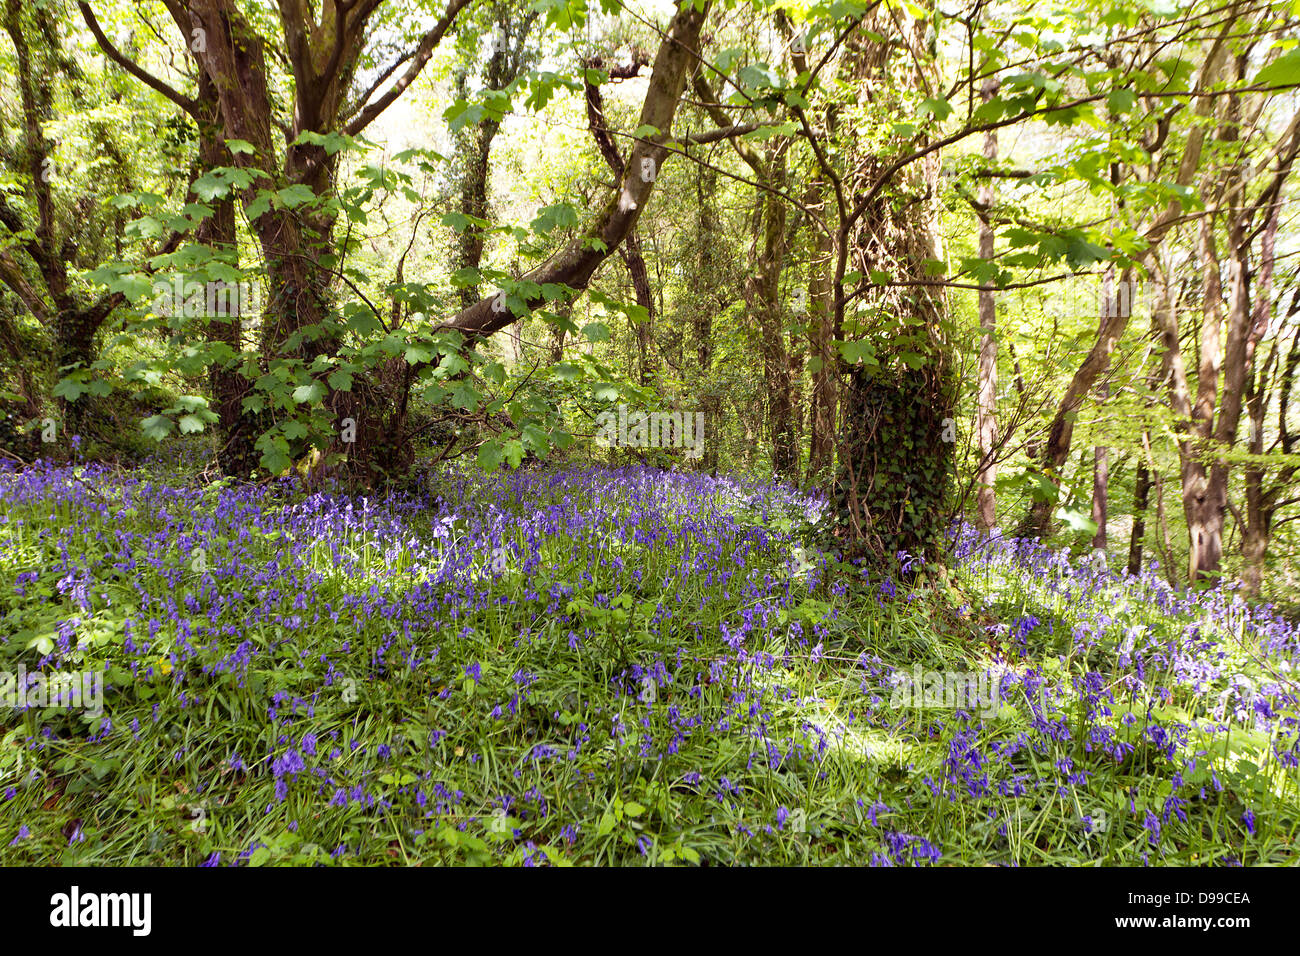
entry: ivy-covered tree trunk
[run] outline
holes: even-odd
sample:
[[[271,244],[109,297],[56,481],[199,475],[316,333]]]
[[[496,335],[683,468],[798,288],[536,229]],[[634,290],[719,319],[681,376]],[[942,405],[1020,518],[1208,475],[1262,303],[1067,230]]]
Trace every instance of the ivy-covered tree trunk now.
[[[931,561],[940,559],[944,551],[944,536],[953,480],[953,444],[946,439],[955,396],[950,367],[938,342],[932,355],[920,368],[902,367],[886,374],[855,369],[848,376],[842,399],[843,430],[838,449],[839,467],[835,489],[838,508],[848,533],[848,553],[888,562],[901,552]],[[917,304],[918,314],[931,310]]]
[[[109,310],[85,305],[72,291],[67,267],[74,250],[71,238],[60,235],[53,185],[58,173],[53,161],[53,144],[46,136],[45,125],[55,118],[53,77],[66,68],[57,46],[58,32],[50,7],[36,4],[28,8],[17,0],[5,0],[4,26],[15,51],[18,98],[16,163],[26,182],[36,221],[28,223],[21,212],[0,195],[0,221],[15,239],[5,245],[26,253],[43,288],[31,286],[14,260],[6,261],[5,280],[45,326],[52,341],[56,379],[59,369],[70,367],[88,368],[95,359],[95,337]],[[88,395],[62,404],[66,430],[80,432],[90,418]],[[38,40],[34,45],[28,44],[29,33]]]
[[[784,190],[786,177],[785,144],[777,143],[770,151],[763,168],[768,171],[767,190],[760,191],[759,234],[756,238],[756,259],[747,288],[747,298],[759,328],[759,346],[763,367],[766,394],[767,426],[774,475],[787,479],[797,478],[799,462],[789,354],[785,334],[784,310],[780,301],[780,279],[786,251],[786,202],[774,193]]]
[[[486,116],[479,124],[461,129],[456,136],[456,174],[459,210],[462,214],[483,220],[489,219],[489,197],[490,161],[492,144],[500,128],[500,121]],[[532,9],[525,16],[516,16],[508,4],[493,4],[493,17],[496,24],[491,55],[483,72],[484,90],[503,91],[528,64],[525,46],[530,31],[539,14]],[[457,269],[480,269],[485,248],[483,231],[475,226],[462,229],[457,236],[454,262]],[[460,288],[461,306],[470,307],[480,296],[479,284],[471,283]],[[457,97],[468,98],[468,70],[457,70],[455,85]]]
[[[869,294],[868,306],[888,325],[873,343],[878,364],[851,364],[843,392],[834,500],[846,552],[880,563],[891,562],[901,552],[933,562],[943,559],[955,465],[954,409],[957,391],[942,292],[926,283],[932,275],[926,264],[938,258],[938,220],[939,154],[936,149],[897,174],[867,203],[853,240],[854,261],[871,270],[889,274],[892,284]],[[883,104],[897,95],[896,76],[886,70],[890,51],[886,41],[863,38],[848,51],[865,100]],[[877,154],[858,158],[850,184],[855,198],[877,186],[886,174],[887,159]],[[906,39],[915,55],[921,48],[921,24],[907,20]],[[919,84],[923,79],[906,67],[905,72]]]

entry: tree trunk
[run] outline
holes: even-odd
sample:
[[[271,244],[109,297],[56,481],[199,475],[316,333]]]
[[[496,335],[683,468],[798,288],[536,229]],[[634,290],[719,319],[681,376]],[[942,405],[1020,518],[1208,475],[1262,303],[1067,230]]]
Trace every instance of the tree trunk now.
[[[243,315],[209,316],[207,335],[211,340],[224,343],[235,356],[228,361],[215,363],[209,368],[209,383],[218,420],[217,429],[218,442],[217,461],[222,474],[247,480],[257,471],[258,455],[253,444],[265,423],[244,409],[243,400],[249,389],[249,382],[241,371],[243,347]],[[236,209],[234,196],[228,195],[208,201],[214,213],[202,221],[196,232],[195,241],[238,266]],[[198,102],[207,110],[206,120],[199,121],[199,168],[212,169],[226,164],[226,148],[220,132],[220,120],[216,89],[209,75],[200,70],[198,74]]]
[[[1127,567],[1130,574],[1137,575],[1141,571],[1143,555],[1143,544],[1145,536],[1145,522],[1151,485],[1150,472],[1145,461],[1139,461],[1136,471],[1133,510],[1133,522],[1131,534]]]
[[[979,354],[976,429],[980,462],[976,477],[978,525],[987,533],[996,529],[995,485],[997,474],[996,450],[998,442],[996,412],[997,378],[996,301],[993,290],[981,289],[978,294],[978,310],[981,333]],[[979,236],[979,258],[991,262],[995,254],[995,233],[988,219],[988,212],[997,198],[992,177],[981,187],[978,200],[983,209],[980,215]],[[984,136],[983,155],[987,166],[992,169],[997,159],[997,131],[989,131]],[[982,97],[987,102],[997,91],[997,81],[991,78],[982,86]]]
[[[693,304],[693,329],[703,394],[698,398],[708,432],[700,467],[708,473],[717,473],[719,452],[717,434],[720,405],[718,390],[712,381],[714,352],[713,301],[707,300]],[[721,239],[716,202],[717,173],[701,165],[695,165],[697,195],[698,279],[705,289],[722,282],[717,242]]]
[[[1099,333],[1093,347],[1070,381],[1054,416],[1038,465],[1039,471],[1059,487],[1063,468],[1069,456],[1074,426],[1074,419],[1092,387],[1109,366],[1111,354],[1127,326],[1131,311],[1131,302],[1117,296],[1114,304],[1104,299]],[[1042,537],[1050,530],[1052,509],[1056,499],[1052,496],[1040,496],[1033,504],[1021,533]],[[1120,282],[1130,289],[1134,271],[1130,268],[1121,273]]]
[[[1244,468],[1246,512],[1242,549],[1242,582],[1246,593],[1256,596],[1260,593],[1275,511],[1282,490],[1288,487],[1298,469],[1292,465],[1281,468],[1273,487],[1266,487],[1263,462],[1265,418],[1268,404],[1270,370],[1279,361],[1280,345],[1275,343],[1270,355],[1257,375],[1252,369],[1248,374],[1246,408],[1250,424],[1248,447],[1255,459]],[[1272,299],[1276,240],[1282,202],[1278,199],[1267,209],[1264,228],[1261,237],[1259,275],[1255,290],[1251,335],[1258,340],[1269,326],[1273,309]],[[1280,373],[1278,437],[1283,454],[1291,454],[1294,444],[1287,419],[1289,401],[1297,366],[1300,362],[1300,327],[1298,327]],[[1299,291],[1292,308],[1300,307]]]
[[[833,344],[833,291],[834,249],[826,197],[827,183],[817,178],[809,189],[809,206],[825,224],[827,232],[816,228],[813,255],[809,270],[807,325],[811,375],[811,393],[809,399],[809,448],[808,481],[817,484],[829,479],[833,464],[837,406],[837,382],[835,373],[838,360]]]
[[[759,327],[759,346],[763,365],[766,396],[767,426],[774,475],[784,479],[797,479],[798,462],[790,372],[790,358],[786,344],[784,314],[780,298],[780,278],[785,258],[786,204],[780,197],[762,189],[757,197],[760,205],[758,254],[747,287],[747,298]],[[786,145],[783,141],[771,149],[765,163],[770,175],[766,184],[773,191],[783,190],[786,178]]]
[[[462,214],[484,220],[490,216],[488,192],[491,147],[500,125],[495,119],[485,118],[475,126],[462,129],[456,137],[457,158],[461,167],[459,179],[459,210]],[[493,92],[505,89],[526,66],[525,43],[538,12],[531,10],[523,17],[512,16],[508,6],[494,7],[496,30],[494,48],[484,71],[484,88]],[[483,231],[472,224],[458,234],[454,261],[456,268],[480,269],[484,250]],[[480,298],[479,285],[475,283],[460,287],[461,308],[467,308]],[[461,70],[456,73],[456,94],[464,99],[468,96],[466,71]]]
[[[938,242],[939,153],[935,150],[886,181],[888,158],[879,154],[860,154],[856,144],[867,140],[859,136],[851,147],[852,174],[846,184],[861,212],[849,245],[839,251],[851,255],[860,272],[885,271],[901,284],[866,290],[865,303],[888,314],[917,320],[907,350],[921,357],[904,362],[894,341],[882,341],[878,347],[880,368],[857,364],[849,366],[841,403],[842,425],[837,454],[837,478],[833,496],[838,530],[847,555],[887,565],[901,552],[933,563],[943,559],[955,460],[952,429],[956,390],[951,344],[940,327],[947,308],[941,291],[923,284],[929,277],[925,263],[940,257]],[[921,22],[905,16],[900,23],[877,23],[873,32],[851,42],[846,54],[846,70],[861,90],[860,97],[878,109],[889,109],[898,95],[898,77],[887,68],[895,46],[878,35],[897,32],[907,50],[907,65],[898,67],[919,89],[934,80],[920,75],[925,56]]]
[[[1107,543],[1109,459],[1107,446],[1094,446],[1092,505],[1091,517],[1096,527],[1092,544],[1094,550],[1105,551]],[[1130,310],[1135,303],[1127,287],[1120,291],[1114,288],[1114,268],[1109,268],[1104,276],[1102,293],[1104,305],[1102,319],[1104,324],[1106,312],[1121,308]],[[1098,391],[1099,402],[1103,403],[1109,395],[1109,387],[1103,382]],[[1118,182],[1118,173],[1112,175],[1112,182]]]
[[[631,321],[637,346],[640,385],[649,386],[654,379],[655,365],[653,353],[653,332],[656,310],[638,230],[632,229],[619,252],[629,272],[638,306],[645,310],[645,318],[636,317]]]

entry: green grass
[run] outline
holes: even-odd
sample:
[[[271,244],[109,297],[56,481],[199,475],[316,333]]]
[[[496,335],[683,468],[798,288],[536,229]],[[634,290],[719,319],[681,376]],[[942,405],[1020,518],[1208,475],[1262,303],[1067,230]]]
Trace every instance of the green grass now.
[[[192,487],[178,477],[61,472],[42,480],[0,476],[7,511],[0,541],[0,670],[33,669],[50,652],[49,669],[107,669],[103,715],[51,710],[6,711],[0,736],[0,862],[8,864],[199,864],[219,853],[220,864],[838,864],[934,862],[959,865],[1291,863],[1299,814],[1296,772],[1272,751],[1294,745],[1294,716],[1257,728],[1252,717],[1214,721],[1209,714],[1234,672],[1265,679],[1294,658],[1294,639],[1270,649],[1258,632],[1198,606],[1170,615],[1143,601],[1134,583],[1115,582],[1067,597],[1023,563],[956,564],[952,585],[882,597],[879,582],[800,546],[810,527],[803,503],[784,492],[591,471],[565,480],[441,477],[424,498],[367,501],[374,527],[354,527],[336,505],[309,520],[292,512],[304,496],[288,488],[242,496],[218,486]],[[978,671],[1002,660],[1017,676],[991,717],[891,705],[891,671]],[[1188,647],[1185,624],[1204,615],[1204,648],[1188,654],[1223,671],[1198,689],[1158,659],[1161,645]],[[1018,680],[1030,667],[1063,691],[1037,720]],[[1119,658],[1122,633],[1141,626],[1150,661],[1142,681]],[[1093,673],[1116,697],[1107,714],[1072,685]],[[537,533],[538,514],[556,508],[572,523],[557,533]],[[449,555],[467,565],[444,584],[422,584]],[[1019,642],[995,629],[1027,614],[1041,619]],[[1120,760],[1089,743],[1095,732],[1132,745]],[[1185,739],[1166,753],[1150,738],[1155,727]],[[247,666],[218,669],[247,641]],[[70,569],[87,571],[85,595],[68,586]],[[750,618],[741,653],[726,641]],[[1268,699],[1293,709],[1285,682]],[[75,619],[69,643],[59,651],[60,624]],[[440,496],[460,518],[440,524]],[[1090,645],[1071,636],[1085,625],[1098,633]]]

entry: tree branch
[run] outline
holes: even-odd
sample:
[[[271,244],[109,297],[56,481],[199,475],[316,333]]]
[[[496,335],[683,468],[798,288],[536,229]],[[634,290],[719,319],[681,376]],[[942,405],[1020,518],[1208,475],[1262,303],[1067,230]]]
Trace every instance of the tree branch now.
[[[443,16],[422,39],[410,66],[388,91],[375,101],[363,108],[356,118],[347,125],[345,132],[350,136],[357,136],[375,119],[395,101],[418,76],[431,57],[435,48],[450,28],[459,13],[469,4],[470,0],[450,0]]]
[[[119,51],[105,35],[88,3],[79,1],[77,5],[83,18],[101,50],[112,60],[129,73],[174,103],[195,119],[202,121],[200,104],[195,100],[181,93],[162,80],[142,68]]]

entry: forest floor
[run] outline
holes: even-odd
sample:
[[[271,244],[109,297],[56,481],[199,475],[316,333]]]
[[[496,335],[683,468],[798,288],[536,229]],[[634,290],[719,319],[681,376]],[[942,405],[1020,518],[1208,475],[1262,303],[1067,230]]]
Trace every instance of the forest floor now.
[[[307,492],[287,479],[258,487],[199,482],[194,470],[160,465],[127,473],[90,464],[0,471],[0,864],[963,864],[1249,864],[1294,862],[1300,808],[1297,627],[1225,590],[1177,594],[1155,574],[1117,576],[1026,540],[988,542],[966,528],[954,534],[949,576],[912,576],[910,586],[837,562],[814,547],[826,520],[824,502],[778,485],[637,468],[430,474],[416,491],[366,499]],[[57,699],[55,672],[74,677],[83,699]]]

